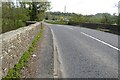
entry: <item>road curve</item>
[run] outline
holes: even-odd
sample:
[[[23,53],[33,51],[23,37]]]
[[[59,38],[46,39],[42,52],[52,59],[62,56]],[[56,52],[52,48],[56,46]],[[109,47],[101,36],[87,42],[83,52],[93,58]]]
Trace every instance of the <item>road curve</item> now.
[[[63,68],[64,78],[118,78],[118,51],[120,50],[118,47],[118,36],[113,34],[103,32],[86,28],[82,28],[71,26],[63,25],[47,24],[46,22],[46,25],[50,27],[52,29],[56,39],[58,46],[59,51],[59,55],[61,58],[62,66]]]

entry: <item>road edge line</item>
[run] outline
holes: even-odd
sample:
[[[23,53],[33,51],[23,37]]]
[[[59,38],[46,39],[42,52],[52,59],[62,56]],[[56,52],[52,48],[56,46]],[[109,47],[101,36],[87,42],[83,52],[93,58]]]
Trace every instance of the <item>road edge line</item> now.
[[[54,60],[54,73],[53,74],[54,78],[60,78],[62,74],[62,72],[60,68],[61,61],[60,61],[59,57],[59,53],[60,53],[58,49],[56,40],[53,30],[50,28],[53,38],[53,48],[54,52],[53,50]]]

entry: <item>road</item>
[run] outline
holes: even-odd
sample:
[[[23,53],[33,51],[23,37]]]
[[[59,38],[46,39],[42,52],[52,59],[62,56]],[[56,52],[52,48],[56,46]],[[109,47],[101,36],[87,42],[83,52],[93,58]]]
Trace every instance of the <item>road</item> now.
[[[120,50],[118,47],[118,36],[113,34],[103,32],[96,30],[89,29],[87,28],[77,27],[65,25],[45,24],[50,27],[53,32],[54,35],[56,40],[59,52],[60,59],[62,66],[62,73],[64,78],[118,78],[118,51],[120,51]]]

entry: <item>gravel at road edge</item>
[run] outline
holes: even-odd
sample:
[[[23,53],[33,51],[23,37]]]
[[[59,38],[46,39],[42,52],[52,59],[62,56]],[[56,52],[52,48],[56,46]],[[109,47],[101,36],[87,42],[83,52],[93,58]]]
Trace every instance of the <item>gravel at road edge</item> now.
[[[54,67],[54,63],[53,50],[53,41],[51,32],[50,27],[49,29],[46,25],[44,28],[43,34],[40,40],[37,45],[37,47],[35,51],[32,56],[28,62],[26,67],[22,69],[24,70],[20,71],[22,72],[22,78],[53,78]]]

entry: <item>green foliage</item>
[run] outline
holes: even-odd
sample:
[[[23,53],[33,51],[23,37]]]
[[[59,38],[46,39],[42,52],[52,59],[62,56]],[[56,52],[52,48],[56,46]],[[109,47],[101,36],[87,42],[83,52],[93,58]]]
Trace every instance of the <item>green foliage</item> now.
[[[36,2],[33,2],[32,4],[32,8],[31,13],[30,20],[34,21],[37,20],[37,6]]]
[[[2,5],[2,33],[16,29],[20,28],[21,27],[25,26],[27,20],[28,22],[29,20],[36,21],[42,21],[45,17],[44,18],[45,12],[50,6],[50,3],[48,2],[19,2],[19,5],[15,6],[16,5],[12,2],[3,2]]]
[[[111,15],[108,13],[99,13],[95,15],[88,15],[84,16],[80,15],[72,16],[73,17],[69,20],[72,21],[82,23],[88,22],[91,23],[97,23],[110,24],[115,24],[116,22],[117,17],[116,19],[116,17]]]
[[[28,11],[27,9],[19,7],[14,7],[12,3],[8,2],[4,2],[6,3],[3,3],[2,8],[2,20],[3,18],[2,25],[2,32],[4,33],[5,32],[19,28],[23,26],[25,26],[25,21],[29,20]]]
[[[44,18],[45,12],[48,8],[49,10],[50,4],[49,2],[32,2],[32,7],[30,15],[30,20],[31,20],[35,21],[33,20],[39,21],[43,20],[45,17]]]
[[[70,21],[80,22],[78,23],[86,22],[87,20],[88,19],[81,15],[74,15],[70,18]]]
[[[108,24],[112,24],[111,18],[112,18],[110,14],[106,13],[103,13],[102,16],[101,23]]]
[[[42,28],[35,38],[32,43],[29,47],[27,51],[24,52],[18,63],[14,65],[14,68],[10,69],[8,72],[7,76],[6,76],[1,80],[8,80],[6,79],[10,80],[11,79],[12,80],[13,78],[17,79],[15,78],[20,78],[21,76],[21,69],[26,66],[27,61],[28,61],[36,47],[37,43],[41,37],[42,35],[43,30]]]
[[[42,21],[45,17],[45,12],[42,11],[41,10],[37,16],[38,17],[38,21]]]
[[[48,20],[52,20],[59,21],[60,20],[61,21],[63,17],[63,21],[65,17],[66,18],[68,18],[66,19],[70,22],[81,23],[87,23],[85,22],[90,23],[96,23],[111,24],[116,24],[117,22],[117,16],[114,14],[112,15],[108,13],[98,13],[94,15],[84,15],[72,13],[68,13],[56,12],[47,12],[46,14],[46,18],[44,19]]]

